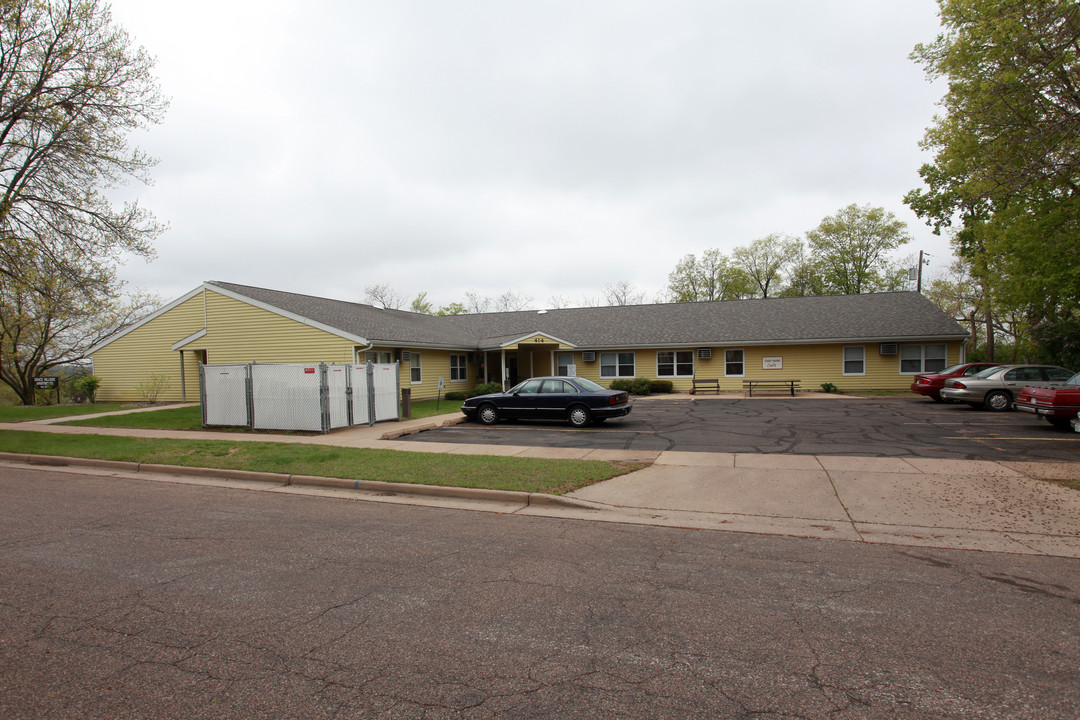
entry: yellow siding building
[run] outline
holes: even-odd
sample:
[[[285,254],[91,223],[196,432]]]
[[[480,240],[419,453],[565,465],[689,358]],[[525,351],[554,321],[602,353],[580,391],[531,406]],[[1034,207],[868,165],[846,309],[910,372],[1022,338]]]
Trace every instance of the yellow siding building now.
[[[901,389],[910,385],[914,373],[935,371],[963,361],[966,331],[917,292],[899,293],[489,313],[439,317],[229,283],[207,282],[91,350],[95,374],[100,377],[99,400],[139,401],[151,386],[160,388],[159,400],[199,400],[199,363],[330,363],[399,362],[400,387],[410,389],[414,399],[437,397],[441,378],[444,392],[469,390],[485,380],[508,386],[532,376],[577,374],[607,385],[615,379],[670,379],[676,391],[690,390],[693,379],[718,379],[721,391],[741,391],[744,380],[799,380],[803,389],[815,389],[827,382],[844,389]]]

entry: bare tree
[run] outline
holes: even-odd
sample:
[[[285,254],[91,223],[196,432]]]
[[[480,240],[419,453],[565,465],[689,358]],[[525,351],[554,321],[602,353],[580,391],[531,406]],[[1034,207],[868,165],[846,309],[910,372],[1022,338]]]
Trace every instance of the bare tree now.
[[[141,48],[132,48],[125,30],[113,24],[108,6],[97,0],[6,0],[0,3],[0,274],[16,280],[23,276],[21,261],[48,262],[53,272],[65,274],[70,282],[91,283],[100,275],[78,276],[90,260],[98,266],[117,261],[123,252],[152,258],[152,243],[165,228],[134,202],[115,207],[108,192],[133,177],[149,183],[148,171],[157,161],[128,144],[129,134],[159,122],[167,106],[152,75],[153,61]]]
[[[483,313],[488,311],[491,306],[491,299],[481,295],[476,291],[471,289],[466,291],[464,305],[467,313]]]
[[[393,290],[388,283],[381,283],[365,287],[365,299],[369,304],[376,305],[385,309],[399,309],[405,304],[405,297]]]
[[[622,306],[642,304],[646,302],[646,292],[636,290],[630,282],[625,280],[621,280],[614,283],[609,283],[603,290],[605,303],[610,306]]]
[[[528,309],[533,301],[533,297],[522,295],[514,291],[507,291],[497,297],[493,304],[496,311],[518,311]]]

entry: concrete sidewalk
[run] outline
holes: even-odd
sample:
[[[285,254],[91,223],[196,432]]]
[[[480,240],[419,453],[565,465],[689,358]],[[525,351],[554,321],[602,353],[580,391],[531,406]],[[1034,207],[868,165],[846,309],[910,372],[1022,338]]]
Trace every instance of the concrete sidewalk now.
[[[1080,557],[1080,493],[1044,480],[1080,478],[1080,463],[995,462],[929,459],[601,450],[408,442],[391,438],[462,420],[458,414],[345,430],[314,436],[191,431],[162,431],[66,426],[47,421],[0,424],[0,429],[142,437],[220,439],[235,442],[288,442],[420,452],[620,461],[650,464],[645,469],[572,492],[562,499],[529,494],[377,484],[287,475],[250,477],[234,472],[198,469],[69,465],[71,471],[234,487],[521,514],[887,544]]]

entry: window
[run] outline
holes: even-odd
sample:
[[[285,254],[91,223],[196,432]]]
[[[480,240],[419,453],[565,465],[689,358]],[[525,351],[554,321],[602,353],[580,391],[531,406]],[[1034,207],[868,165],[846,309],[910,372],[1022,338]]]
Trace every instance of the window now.
[[[635,356],[633,352],[607,352],[600,354],[600,374],[602,378],[616,377],[617,378],[630,378],[635,376]]]
[[[865,375],[865,347],[861,346],[847,346],[843,348],[843,376]]]
[[[410,382],[413,384],[418,384],[422,382],[421,358],[420,353],[414,351],[410,355]]]
[[[380,363],[385,364],[393,364],[392,352],[388,351],[366,351],[364,354],[364,361],[376,364]]]
[[[544,380],[541,392],[543,394],[564,394],[575,393],[576,389],[571,384],[559,379]]]
[[[555,374],[561,376],[570,376],[570,367],[574,365],[574,354],[571,352],[560,352],[556,354],[556,361],[557,369]]]
[[[463,354],[450,354],[450,382],[461,382],[467,380],[467,356]]]
[[[684,351],[661,351],[657,353],[657,377],[694,377],[694,350],[688,350]]]
[[[901,345],[900,350],[900,374],[911,374],[925,372],[941,372],[946,366],[947,346],[943,344],[930,344],[926,345]]]
[[[744,351],[741,349],[729,349],[725,351],[725,376],[744,376],[745,372],[744,365]]]

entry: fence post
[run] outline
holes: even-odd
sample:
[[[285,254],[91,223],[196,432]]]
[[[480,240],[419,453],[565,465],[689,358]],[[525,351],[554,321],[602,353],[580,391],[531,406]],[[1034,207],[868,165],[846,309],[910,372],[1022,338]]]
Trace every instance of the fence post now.
[[[405,388],[400,390],[401,396],[401,414],[404,419],[411,419],[411,388]]]
[[[368,422],[369,427],[374,425],[376,421],[376,402],[374,372],[374,364],[370,361],[365,362],[365,371],[367,388]]]
[[[353,387],[353,380],[352,373],[353,365],[350,364],[345,366],[346,378],[346,387],[345,391],[346,401],[346,427],[352,427],[354,414],[353,405],[354,400]]]
[[[247,427],[254,429],[254,394],[253,389],[252,366],[255,363],[250,363],[245,368],[245,392],[247,423]]]
[[[319,392],[320,414],[320,420],[323,434],[330,432],[329,388],[328,387],[328,368],[326,362],[320,362],[319,366],[320,386]]]
[[[201,416],[201,426],[205,428],[207,425],[207,403],[205,375],[205,365],[202,363],[198,363],[199,373],[200,394]]]

